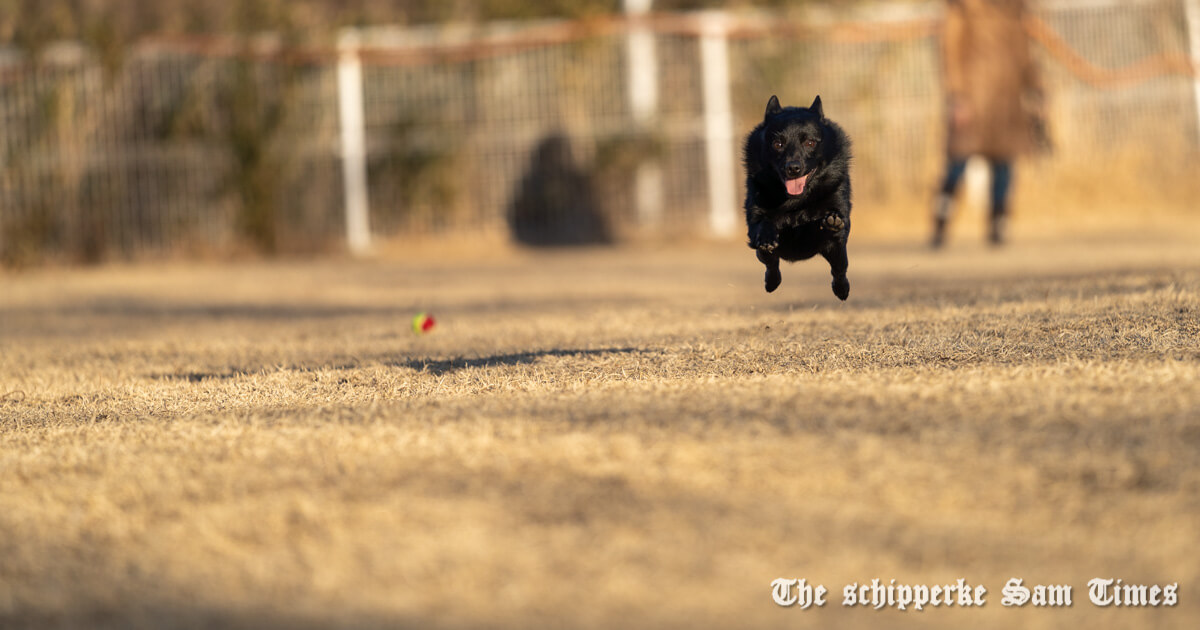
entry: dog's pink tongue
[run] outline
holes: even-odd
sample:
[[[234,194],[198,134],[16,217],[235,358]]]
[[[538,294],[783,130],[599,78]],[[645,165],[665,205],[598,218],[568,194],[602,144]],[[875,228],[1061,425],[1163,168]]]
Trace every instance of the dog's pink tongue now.
[[[789,195],[796,196],[800,195],[804,190],[807,178],[807,175],[798,178],[786,180],[786,188]]]

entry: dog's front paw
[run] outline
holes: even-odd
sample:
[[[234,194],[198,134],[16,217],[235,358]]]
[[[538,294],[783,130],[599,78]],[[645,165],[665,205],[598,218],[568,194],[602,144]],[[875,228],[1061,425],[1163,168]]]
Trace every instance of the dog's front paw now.
[[[845,222],[838,214],[831,213],[822,220],[820,225],[823,230],[834,233],[842,231],[845,227]]]
[[[850,287],[848,280],[844,275],[840,277],[835,277],[832,283],[832,288],[833,292],[840,300],[844,301],[848,298]]]
[[[754,249],[767,253],[773,253],[778,248],[779,244],[777,235],[773,233],[770,238],[764,238],[752,239],[750,245]]]
[[[772,227],[764,225],[760,225],[750,231],[749,238],[749,244],[751,248],[772,254],[779,245],[778,238],[778,232]]]

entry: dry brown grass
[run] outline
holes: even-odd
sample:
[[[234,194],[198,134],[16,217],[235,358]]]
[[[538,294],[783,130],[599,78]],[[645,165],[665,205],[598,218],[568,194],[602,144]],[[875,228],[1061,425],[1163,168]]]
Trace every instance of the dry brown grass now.
[[[514,252],[435,259],[47,270],[0,278],[0,627],[504,627],[1125,627],[1194,628],[1200,612],[1200,250],[1195,239],[1031,243],[997,253],[961,243],[939,257],[904,246],[860,245],[852,253],[851,302],[836,303],[820,262],[789,266],[778,294],[762,294],[760,267],[741,245],[701,246],[661,254],[637,249],[537,255]],[[962,577],[990,588],[986,609],[875,612],[838,606],[842,585],[875,577],[907,583],[943,583]],[[1168,610],[1110,610],[1088,604],[1085,584],[1095,576],[1180,585],[1179,606]],[[1011,576],[1075,586],[1071,610],[1009,610],[999,606],[999,588]],[[781,610],[770,601],[770,581],[782,576],[820,581],[835,593],[820,611]],[[441,318],[436,334],[417,338],[407,330],[412,313],[426,308]]]

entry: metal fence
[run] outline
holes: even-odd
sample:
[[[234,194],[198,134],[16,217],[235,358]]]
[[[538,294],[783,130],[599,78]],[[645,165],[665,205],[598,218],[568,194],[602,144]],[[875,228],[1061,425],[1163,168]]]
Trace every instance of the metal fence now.
[[[759,120],[767,97],[777,93],[786,104],[805,105],[820,93],[827,112],[855,138],[855,186],[860,205],[927,197],[943,156],[936,36],[941,4],[906,4],[837,11],[819,7],[784,15],[706,13],[583,22],[541,22],[355,31],[336,50],[296,49],[270,39],[155,40],[138,43],[118,68],[106,68],[75,44],[53,45],[34,60],[14,52],[0,53],[0,264],[233,250],[310,251],[344,247],[348,206],[355,206],[353,154],[361,161],[363,225],[375,239],[452,231],[506,235],[523,242],[594,242],[640,236],[728,233],[737,230],[740,136]],[[1039,49],[1051,98],[1050,126],[1058,149],[1045,166],[1045,186],[1096,186],[1089,178],[1123,173],[1149,181],[1192,180],[1200,159],[1200,85],[1185,61],[1200,41],[1194,0],[1060,0],[1038,4]],[[358,88],[363,146],[347,145],[346,95]]]

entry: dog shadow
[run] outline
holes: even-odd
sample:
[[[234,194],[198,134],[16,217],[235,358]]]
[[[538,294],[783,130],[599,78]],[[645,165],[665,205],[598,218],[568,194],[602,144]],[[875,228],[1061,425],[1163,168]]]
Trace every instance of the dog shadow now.
[[[444,359],[422,358],[400,362],[398,365],[439,376],[467,369],[532,364],[545,357],[587,357],[617,354],[626,354],[643,353],[648,351],[631,347],[611,347],[595,349],[553,349],[501,354],[475,358],[457,357]]]
[[[500,354],[481,357],[420,358],[378,361],[384,366],[406,368],[436,376],[440,376],[467,369],[532,364],[546,357],[591,357],[608,355],[646,353],[650,350],[627,347],[610,347],[594,349],[550,349]],[[269,368],[264,366],[256,369],[231,367],[223,370],[177,372],[171,373],[155,373],[148,376],[154,380],[175,381],[194,383],[231,380],[261,373]],[[290,371],[311,372],[322,370],[347,371],[361,368],[373,362],[371,358],[361,361],[315,365],[292,365],[279,368]]]

